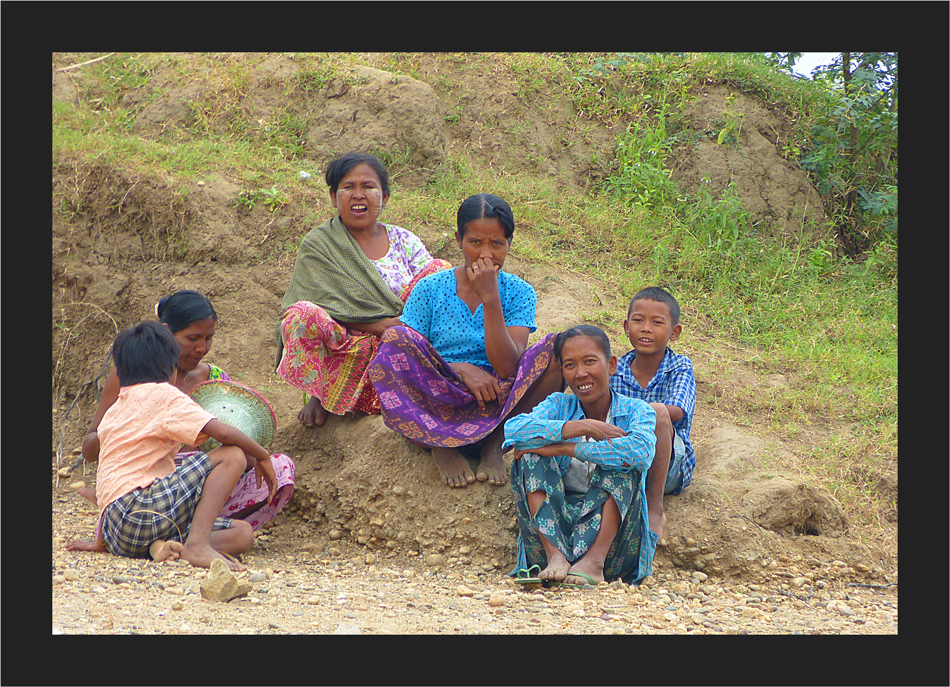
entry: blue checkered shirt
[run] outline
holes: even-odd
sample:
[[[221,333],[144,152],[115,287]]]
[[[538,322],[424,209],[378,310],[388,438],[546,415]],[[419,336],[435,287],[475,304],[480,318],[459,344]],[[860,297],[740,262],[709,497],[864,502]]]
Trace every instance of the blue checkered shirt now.
[[[617,373],[610,377],[610,388],[618,393],[643,400],[649,403],[659,403],[680,407],[684,412],[683,418],[673,423],[674,431],[683,440],[685,447],[685,455],[683,465],[683,479],[681,487],[673,493],[678,494],[690,483],[695,466],[695,453],[689,438],[696,400],[696,385],[692,362],[687,356],[675,353],[668,347],[656,373],[644,390],[631,371],[630,365],[636,356],[635,349],[619,358]]]

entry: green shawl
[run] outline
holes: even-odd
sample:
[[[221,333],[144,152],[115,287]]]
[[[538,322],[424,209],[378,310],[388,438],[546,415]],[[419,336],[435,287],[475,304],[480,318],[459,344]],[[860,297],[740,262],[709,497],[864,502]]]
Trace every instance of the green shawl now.
[[[319,305],[337,322],[371,322],[390,317],[397,317],[402,313],[403,302],[384,281],[376,268],[347,230],[338,215],[310,231],[301,241],[291,279],[281,304],[281,314],[298,301],[305,300]],[[281,343],[278,323],[277,339]]]

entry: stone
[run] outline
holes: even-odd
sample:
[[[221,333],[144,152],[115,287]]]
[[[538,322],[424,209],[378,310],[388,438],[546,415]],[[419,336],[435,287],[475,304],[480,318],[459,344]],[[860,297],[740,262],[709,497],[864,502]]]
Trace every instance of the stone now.
[[[429,566],[435,567],[443,565],[445,560],[444,556],[438,553],[434,553],[426,557],[426,564]]]
[[[74,569],[68,568],[63,571],[63,576],[66,581],[75,581],[79,580],[80,576],[78,571]]]
[[[339,624],[334,632],[335,635],[356,635],[361,634],[361,629],[358,624],[345,622]]]
[[[200,583],[200,591],[202,598],[212,601],[228,602],[235,598],[246,596],[252,589],[251,583],[245,580],[240,580],[232,573],[223,560],[217,559],[212,562],[209,573]]]

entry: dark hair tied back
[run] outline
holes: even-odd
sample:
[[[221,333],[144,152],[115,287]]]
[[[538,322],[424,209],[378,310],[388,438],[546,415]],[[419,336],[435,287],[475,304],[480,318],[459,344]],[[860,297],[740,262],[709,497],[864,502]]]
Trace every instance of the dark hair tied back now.
[[[611,348],[609,339],[606,333],[598,327],[592,325],[582,324],[570,328],[558,334],[555,339],[553,346],[553,354],[559,363],[562,359],[562,351],[565,344],[569,339],[579,336],[588,336],[596,341],[609,360],[611,356]]]
[[[497,219],[504,229],[505,237],[510,240],[513,235],[515,227],[512,209],[506,201],[497,195],[483,193],[470,196],[463,201],[457,212],[457,230],[459,237],[463,237],[468,224],[479,219]]]
[[[182,290],[162,298],[159,302],[156,309],[156,314],[160,322],[166,324],[172,333],[176,333],[193,323],[208,319],[217,320],[217,315],[209,299],[201,293],[191,290]]]

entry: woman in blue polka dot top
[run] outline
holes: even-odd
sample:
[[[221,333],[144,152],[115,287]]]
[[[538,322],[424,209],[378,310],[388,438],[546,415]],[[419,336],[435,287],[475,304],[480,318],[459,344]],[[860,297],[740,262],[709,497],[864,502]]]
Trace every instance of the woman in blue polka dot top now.
[[[399,319],[404,325],[387,329],[368,373],[379,396],[384,424],[429,449],[448,487],[466,487],[478,480],[495,486],[507,483],[507,469],[502,456],[503,422],[507,417],[528,411],[564,384],[561,372],[552,355],[554,333],[529,347],[528,335],[535,330],[536,293],[530,283],[502,270],[516,226],[509,203],[493,194],[476,194],[466,199],[458,209],[456,239],[464,257],[464,264],[421,279],[410,296]],[[466,456],[474,455],[480,460],[474,471]]]

